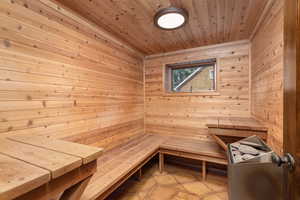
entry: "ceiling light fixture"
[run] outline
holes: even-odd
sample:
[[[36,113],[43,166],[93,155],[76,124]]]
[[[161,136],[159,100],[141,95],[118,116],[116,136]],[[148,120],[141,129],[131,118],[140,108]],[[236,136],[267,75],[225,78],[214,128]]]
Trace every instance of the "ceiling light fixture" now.
[[[154,22],[156,26],[164,30],[174,30],[179,28],[185,25],[188,19],[188,14],[185,10],[181,8],[169,7],[170,8],[165,8],[158,11],[155,16],[154,18]]]

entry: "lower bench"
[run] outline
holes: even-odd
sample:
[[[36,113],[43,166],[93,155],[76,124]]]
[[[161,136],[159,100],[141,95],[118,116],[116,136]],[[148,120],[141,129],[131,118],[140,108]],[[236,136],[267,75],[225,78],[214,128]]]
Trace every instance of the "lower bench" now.
[[[194,159],[202,161],[203,178],[205,179],[206,173],[206,162],[209,162],[227,165],[226,156],[223,150],[215,142],[205,142],[186,139],[169,137],[164,137],[153,135],[144,135],[135,139],[134,139],[127,143],[114,149],[104,153],[103,156],[98,159],[98,170],[94,175],[82,196],[81,200],[100,200],[104,199],[109,195],[131,176],[137,172],[141,172],[140,170],[144,164],[145,164],[152,158],[159,153],[159,162],[160,170],[163,171],[164,161],[164,156],[165,154]]]
[[[204,181],[206,178],[206,164],[207,162],[220,164],[227,165],[226,155],[225,155],[224,151],[220,148],[218,144],[211,142],[197,141],[189,139],[181,139],[170,137],[160,145],[159,156],[159,168],[162,173],[164,166],[164,154],[169,155],[186,158],[202,161],[202,176]]]

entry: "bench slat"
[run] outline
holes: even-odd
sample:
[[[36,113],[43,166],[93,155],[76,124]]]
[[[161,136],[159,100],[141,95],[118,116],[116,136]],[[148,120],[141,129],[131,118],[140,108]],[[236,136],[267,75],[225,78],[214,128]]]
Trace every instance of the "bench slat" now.
[[[181,139],[170,137],[161,145],[161,148],[167,149],[174,150],[191,153],[219,158],[226,159],[226,155],[224,151],[220,148],[218,144],[211,142],[198,141],[187,139]]]
[[[83,160],[83,164],[86,164],[92,161],[97,159],[101,154],[103,149],[94,147],[66,141],[60,140],[51,139],[43,136],[31,136],[25,135],[27,136],[21,135],[23,136],[13,136],[7,137],[10,139],[16,141],[21,142],[32,145],[59,152],[67,154],[74,156],[79,157]]]
[[[82,197],[82,200],[90,200],[95,199],[115,184],[119,181],[142,162],[154,153],[158,151],[159,146],[161,143],[160,137],[147,136],[136,145],[132,146],[128,149],[124,150],[123,148],[124,152],[118,155],[110,155],[114,158],[102,165],[97,172],[92,178]]]
[[[231,129],[246,130],[257,131],[266,132],[268,131],[267,127],[263,126],[261,123],[256,120],[252,118],[231,117],[230,118],[226,117],[221,117],[216,120],[212,120],[207,123],[207,127],[210,128],[216,128]]]
[[[0,199],[11,199],[15,198],[36,188],[50,181],[50,172],[16,159],[10,157],[5,155],[0,154]]]
[[[0,153],[4,154],[13,158],[23,161],[50,171],[52,178],[56,178],[72,170],[81,166],[82,165],[82,161],[80,158],[50,150],[34,146],[6,139],[0,139]]]

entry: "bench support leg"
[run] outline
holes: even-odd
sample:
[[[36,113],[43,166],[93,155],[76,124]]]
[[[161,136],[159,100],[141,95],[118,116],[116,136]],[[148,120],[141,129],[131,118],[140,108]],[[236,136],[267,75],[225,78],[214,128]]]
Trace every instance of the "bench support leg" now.
[[[163,153],[159,153],[159,170],[161,174],[164,170],[164,154]]]
[[[141,167],[138,171],[138,178],[137,176],[139,182],[140,180],[141,182],[142,174],[142,169]]]
[[[202,178],[204,182],[206,179],[206,161],[202,161]]]
[[[92,176],[89,177],[75,185],[68,189],[64,191],[64,192],[60,198],[60,200],[79,200],[83,192],[87,186]]]

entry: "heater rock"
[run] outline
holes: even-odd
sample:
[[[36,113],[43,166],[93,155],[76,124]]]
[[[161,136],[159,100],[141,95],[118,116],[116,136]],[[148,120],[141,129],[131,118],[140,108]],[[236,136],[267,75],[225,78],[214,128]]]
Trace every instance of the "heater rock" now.
[[[250,146],[244,145],[240,145],[239,147],[239,151],[243,154],[249,154],[255,156],[259,155],[259,151],[254,148]]]

